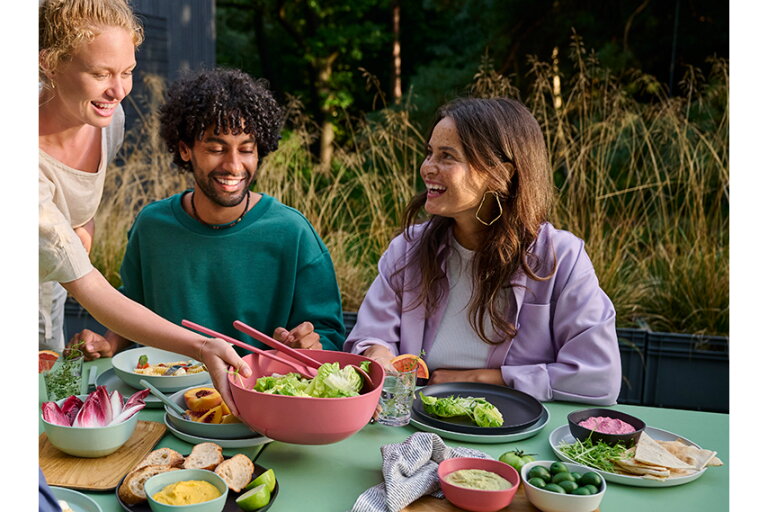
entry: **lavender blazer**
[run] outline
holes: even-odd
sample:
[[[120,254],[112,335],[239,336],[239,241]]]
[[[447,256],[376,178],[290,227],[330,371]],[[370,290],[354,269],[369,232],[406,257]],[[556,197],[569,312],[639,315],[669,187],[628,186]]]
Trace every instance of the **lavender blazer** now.
[[[615,404],[621,385],[621,364],[615,327],[615,310],[610,300],[600,287],[593,266],[584,249],[584,242],[569,232],[555,229],[550,223],[541,226],[533,251],[542,263],[536,274],[545,275],[552,270],[553,252],[557,255],[557,267],[553,278],[543,281],[528,279],[523,272],[518,272],[510,283],[514,285],[507,316],[518,328],[517,336],[493,347],[486,364],[486,368],[500,368],[505,382],[510,386],[544,401],[561,400],[603,405]],[[379,274],[370,287],[358,312],[357,322],[344,345],[344,351],[360,353],[373,344],[385,345],[395,354],[429,352],[445,311],[446,301],[442,301],[432,316],[426,318],[423,306],[407,310],[404,306],[412,304],[416,294],[407,290],[401,294],[394,290],[404,290],[403,282],[418,283],[419,270],[413,267],[396,274],[412,244],[401,234],[393,240],[379,261]],[[414,226],[412,232],[415,239],[423,231],[422,226]]]

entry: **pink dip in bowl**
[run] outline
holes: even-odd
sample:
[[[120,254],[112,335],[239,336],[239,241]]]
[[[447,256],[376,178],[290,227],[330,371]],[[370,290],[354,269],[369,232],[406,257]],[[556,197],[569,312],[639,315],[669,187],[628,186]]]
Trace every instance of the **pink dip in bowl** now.
[[[626,434],[634,432],[637,430],[631,425],[619,419],[607,417],[591,417],[587,419],[579,422],[579,426],[602,433],[611,434]]]

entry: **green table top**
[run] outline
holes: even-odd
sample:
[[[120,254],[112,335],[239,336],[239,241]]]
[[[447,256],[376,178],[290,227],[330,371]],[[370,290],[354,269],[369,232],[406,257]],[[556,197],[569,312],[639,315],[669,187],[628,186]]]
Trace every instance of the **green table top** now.
[[[280,485],[280,493],[270,512],[294,512],[298,510],[345,511],[350,509],[359,495],[367,489],[382,482],[380,446],[387,444],[399,443],[418,430],[411,426],[391,427],[371,423],[352,437],[334,444],[313,446],[271,442],[259,454],[257,448],[224,451],[226,455],[239,451],[256,458],[258,464],[274,470]],[[669,431],[691,440],[703,447],[717,452],[724,465],[710,468],[697,480],[680,486],[661,488],[640,488],[608,482],[608,489],[600,508],[604,512],[615,511],[628,512],[649,510],[663,505],[664,510],[691,510],[720,512],[729,508],[729,416],[725,414],[623,405],[618,405],[614,408],[642,418],[650,426]],[[496,458],[513,447],[537,454],[537,459],[556,460],[548,441],[549,433],[567,423],[566,416],[570,411],[587,407],[582,404],[559,402],[549,402],[544,404],[551,415],[548,424],[532,438],[505,444],[476,444],[446,439],[448,446],[466,446],[482,451]],[[84,492],[99,504],[104,512],[122,512],[113,492]],[[167,432],[156,447],[169,447],[187,454],[192,446]],[[142,420],[163,422],[164,409],[145,408],[139,413]],[[109,360],[103,360],[94,362],[102,370],[110,367]]]

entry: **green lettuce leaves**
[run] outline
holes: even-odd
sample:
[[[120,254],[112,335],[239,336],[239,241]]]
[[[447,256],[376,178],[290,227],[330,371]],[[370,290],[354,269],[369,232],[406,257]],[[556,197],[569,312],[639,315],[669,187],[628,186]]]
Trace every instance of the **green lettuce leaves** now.
[[[440,398],[425,395],[420,391],[420,396],[425,412],[431,415],[441,417],[448,417],[467,416],[477,425],[481,427],[501,427],[504,421],[501,412],[492,404],[483,398],[465,397],[456,397],[452,396]]]
[[[324,398],[334,398],[358,396],[363,384],[362,379],[352,366],[341,368],[338,362],[322,364],[318,369],[318,374],[311,380],[303,378],[297,373],[267,376],[257,379],[254,389],[259,392],[284,395]]]

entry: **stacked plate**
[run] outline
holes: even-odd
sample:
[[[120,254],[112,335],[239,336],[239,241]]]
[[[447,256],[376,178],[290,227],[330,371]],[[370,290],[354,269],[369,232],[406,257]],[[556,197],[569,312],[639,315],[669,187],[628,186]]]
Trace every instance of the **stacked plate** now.
[[[185,441],[194,444],[207,441],[215,442],[224,448],[242,448],[263,445],[272,440],[254,431],[244,423],[232,423],[222,424],[202,423],[183,418],[169,406],[165,405],[166,413],[164,419],[166,425],[173,435]],[[183,393],[188,389],[183,389],[168,397],[169,399],[183,409],[187,409]],[[192,389],[197,386],[187,388]]]
[[[148,364],[153,365],[188,360],[190,359],[183,355],[151,347],[141,346],[141,347],[128,350],[116,354],[112,359],[112,367],[100,374],[96,381],[96,385],[104,385],[110,392],[116,390],[126,397],[145,387],[139,383],[140,379],[145,379],[159,390],[165,392],[172,392],[193,386],[210,384],[211,380],[208,371],[182,376],[153,376],[136,373],[134,371],[140,356],[145,355],[148,359]],[[144,400],[146,407],[157,408],[162,407],[162,402],[151,393]]]
[[[545,407],[535,398],[525,393],[506,387],[487,384],[456,382],[426,386],[417,391],[413,406],[411,421],[412,425],[421,430],[435,433],[445,438],[478,443],[504,443],[528,438],[539,432],[548,422],[549,414]],[[451,417],[447,418],[432,416],[426,412],[419,393],[438,398],[453,397],[466,397],[483,398],[498,408],[505,420],[501,427],[479,427],[467,417]]]

